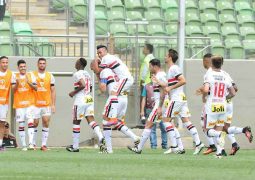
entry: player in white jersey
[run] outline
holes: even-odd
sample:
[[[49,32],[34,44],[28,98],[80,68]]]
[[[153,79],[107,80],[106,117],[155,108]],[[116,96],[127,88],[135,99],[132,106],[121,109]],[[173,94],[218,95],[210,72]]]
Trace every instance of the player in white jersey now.
[[[112,126],[115,126],[116,129],[120,131],[124,134],[132,139],[136,146],[139,142],[139,137],[134,134],[124,123],[124,119],[126,112],[128,101],[127,94],[122,93],[116,97],[112,95],[112,91],[116,88],[116,84],[118,80],[116,74],[114,74],[112,70],[108,68],[103,69],[98,66],[99,62],[97,60],[93,60],[95,61],[92,61],[90,67],[94,72],[97,76],[99,84],[99,88],[101,92],[105,92],[109,95],[104,108],[103,113],[103,132],[106,142],[107,149],[107,153],[112,153],[112,145],[111,140]]]
[[[128,145],[128,149],[138,154],[141,154],[143,147],[147,140],[150,136],[153,125],[153,124],[160,114],[162,110],[161,109],[162,105],[163,107],[164,97],[163,88],[167,86],[166,73],[161,70],[161,67],[160,60],[156,59],[152,59],[149,63],[149,68],[152,75],[151,80],[152,78],[153,86],[154,106],[149,116],[145,125],[145,128],[142,134],[141,140],[137,147],[129,147]],[[174,129],[172,127],[172,132],[175,133]]]
[[[130,88],[133,84],[134,80],[127,66],[117,57],[113,55],[108,54],[107,49],[107,47],[103,45],[98,45],[97,48],[97,53],[99,57],[101,60],[100,67],[103,68],[109,68],[116,74],[119,79],[118,83],[116,88],[115,95],[119,95],[122,92],[129,92]]]
[[[220,56],[213,56],[211,60],[212,60],[212,71],[207,72],[204,78],[204,87],[202,90],[203,94],[207,95],[207,98],[205,106],[205,110],[206,114],[204,118],[208,136],[214,137],[214,141],[217,148],[216,157],[221,158],[222,156],[222,149],[224,149],[224,143],[225,143],[224,139],[226,134],[223,130],[224,124],[227,118],[226,109],[226,98],[231,98],[235,95],[235,91],[230,80],[226,75],[221,69],[223,62],[223,58]]]
[[[189,119],[190,115],[189,109],[187,103],[186,97],[183,91],[183,87],[186,83],[185,77],[183,75],[179,67],[175,64],[178,59],[178,52],[172,49],[169,49],[168,53],[166,54],[165,61],[167,65],[169,68],[167,75],[168,82],[168,86],[164,89],[168,94],[169,92],[170,102],[164,115],[164,117],[169,117],[172,119],[176,117],[180,117],[184,125],[189,131],[191,134],[196,145],[196,146],[195,150],[193,154],[195,155],[199,154],[202,149],[203,149],[204,145],[200,140],[196,127],[193,125]],[[172,124],[168,121],[164,122],[167,131],[172,128]],[[176,151],[177,147],[178,146],[174,146],[171,150]]]
[[[101,131],[100,128],[96,122],[94,118],[94,105],[93,98],[91,94],[92,84],[92,80],[90,74],[86,71],[83,69],[86,67],[87,63],[86,59],[82,58],[80,58],[76,61],[75,68],[77,69],[77,73],[76,71],[73,76],[74,80],[74,90],[69,93],[69,97],[74,97],[73,114],[73,144],[70,146],[66,147],[66,151],[67,150],[71,152],[79,152],[79,144],[80,128],[80,124],[82,119],[85,118],[95,133],[98,137],[100,144],[100,151],[102,152],[106,150],[105,145],[105,140]]]

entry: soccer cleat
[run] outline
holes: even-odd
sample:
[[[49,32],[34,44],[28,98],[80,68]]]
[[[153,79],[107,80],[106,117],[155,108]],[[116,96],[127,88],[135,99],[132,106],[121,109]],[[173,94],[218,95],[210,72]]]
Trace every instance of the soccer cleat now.
[[[194,151],[193,155],[197,155],[201,152],[204,147],[204,145],[201,141],[200,144],[195,147],[195,151]]]
[[[220,135],[219,142],[219,146],[223,149],[224,149],[225,141],[226,132],[224,131],[222,131]]]
[[[20,150],[25,151],[29,150],[26,148],[28,147],[24,147]]]
[[[171,146],[168,150],[164,152],[164,154],[168,154],[175,153],[178,151],[178,146],[174,147],[175,146]]]
[[[215,158],[221,159],[223,157],[221,153],[214,155]]]
[[[99,149],[101,153],[103,153],[107,152],[107,149],[105,143],[106,145],[105,138],[102,138],[102,139],[99,145]]]
[[[253,136],[251,131],[251,127],[250,126],[246,126],[243,131],[244,132],[246,137],[247,137],[249,142],[251,143],[253,139]]]
[[[233,146],[229,155],[235,155],[236,153],[240,148],[240,146],[238,144],[237,146]]]
[[[140,136],[139,138],[138,136],[136,141],[134,141],[134,147],[138,147],[138,146],[140,142]]]
[[[28,149],[29,150],[36,150],[36,149],[35,145],[31,144],[29,144]]]
[[[216,147],[215,146],[213,147],[208,147],[206,151],[203,152],[204,155],[207,155],[213,152],[216,152]]]
[[[182,150],[178,150],[173,153],[177,154],[185,154],[185,150],[184,149]]]
[[[0,146],[0,152],[4,152],[6,150],[4,146]]]
[[[132,147],[128,146],[128,149],[133,152],[137,154],[141,154],[142,150],[138,150],[138,148],[136,147]]]
[[[44,151],[48,151],[48,150],[47,146],[42,146],[40,149],[40,150],[46,152]]]
[[[79,152],[79,149],[74,149],[72,145],[68,146],[66,148],[67,151],[72,152]]]
[[[164,152],[164,154],[171,154],[172,152],[171,146],[167,151]]]
[[[224,156],[227,156],[227,154],[225,150],[226,149],[222,149],[221,153],[223,157]]]

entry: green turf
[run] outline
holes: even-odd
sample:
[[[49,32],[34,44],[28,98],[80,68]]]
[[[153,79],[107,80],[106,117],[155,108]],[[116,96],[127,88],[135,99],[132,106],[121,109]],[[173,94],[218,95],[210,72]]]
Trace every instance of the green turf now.
[[[126,149],[116,149],[113,154],[98,154],[98,151],[94,149],[83,149],[78,153],[71,153],[64,150],[66,149],[52,149],[48,152],[34,151],[30,151],[24,152],[19,149],[9,149],[5,152],[0,153],[0,179],[90,179],[151,179],[198,180],[218,180],[222,179],[227,180],[255,180],[255,150],[240,150],[236,156],[229,156],[222,159],[217,159],[210,155],[206,156],[202,155],[196,156],[192,155],[192,151],[187,151],[185,155],[178,155],[172,154],[168,155],[164,155],[162,150],[155,150],[145,149],[141,155],[135,154]]]

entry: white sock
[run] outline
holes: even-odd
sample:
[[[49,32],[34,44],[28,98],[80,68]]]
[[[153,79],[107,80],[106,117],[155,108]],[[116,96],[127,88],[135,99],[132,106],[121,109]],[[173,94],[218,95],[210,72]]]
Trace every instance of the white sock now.
[[[37,131],[38,131],[37,127],[34,127],[33,141],[33,145],[37,146],[36,145],[37,137]]]
[[[3,139],[0,139],[0,147],[1,147],[3,143]]]
[[[137,139],[137,136],[125,125],[123,125],[120,130],[122,133],[129,137],[134,141],[138,140]]]
[[[214,145],[214,141],[212,137],[210,137],[206,134],[205,133],[209,146],[212,145]]]
[[[28,133],[29,144],[33,144],[34,131],[34,127],[33,120],[28,120],[28,130],[27,135]]]
[[[214,129],[209,129],[207,133],[208,133],[209,136],[214,137],[220,137],[221,133],[221,131],[217,131]]]
[[[108,152],[112,152],[112,143],[111,138],[112,140],[111,135],[112,135],[112,131],[111,127],[105,127],[103,130],[103,134],[105,138],[107,150]]]
[[[47,128],[43,127],[42,130],[42,146],[46,146],[47,144],[47,142],[49,134],[49,128]]]
[[[99,140],[99,142],[101,142],[103,138],[103,136],[101,131],[98,125],[95,121],[90,122],[89,124],[97,136]]]
[[[217,151],[216,154],[221,154],[222,150],[222,149],[219,145],[219,137],[213,137]]]
[[[183,150],[184,149],[180,134],[177,128],[175,127],[174,129],[177,142],[177,143],[179,150]]]
[[[195,141],[196,146],[200,144],[201,143],[197,130],[195,126],[194,127],[190,121],[187,122],[185,122],[184,125],[189,131],[193,138],[194,143]]]
[[[149,137],[151,133],[151,129],[144,129],[143,134],[142,132],[142,136],[140,142],[138,146],[138,150],[143,150],[141,149],[145,146],[144,145]]]
[[[26,141],[25,126],[25,122],[20,122],[19,125],[19,136],[21,141],[21,145],[24,147],[26,147]]]
[[[177,147],[177,143],[176,134],[172,125],[170,122],[164,122],[165,130],[166,128],[167,135],[170,140],[172,144],[173,145],[171,146],[176,148]]]
[[[80,130],[80,125],[73,124],[73,137],[72,135],[73,141],[73,148],[75,149],[79,149],[79,144]]]
[[[233,134],[227,134],[228,139],[229,139],[232,144],[235,143],[236,143],[235,135]]]
[[[241,134],[243,132],[243,128],[232,126],[230,127],[229,127],[227,131],[228,131],[228,134]]]

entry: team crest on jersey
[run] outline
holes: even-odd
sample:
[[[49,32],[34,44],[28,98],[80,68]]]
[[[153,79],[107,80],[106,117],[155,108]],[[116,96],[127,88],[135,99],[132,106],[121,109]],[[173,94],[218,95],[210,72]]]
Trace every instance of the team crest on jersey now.
[[[44,82],[40,82],[40,86],[43,87],[44,87]]]
[[[0,85],[4,85],[5,81],[6,80],[2,79],[0,81]]]
[[[26,83],[26,81],[25,83],[24,81],[20,83],[22,87],[25,87]]]

